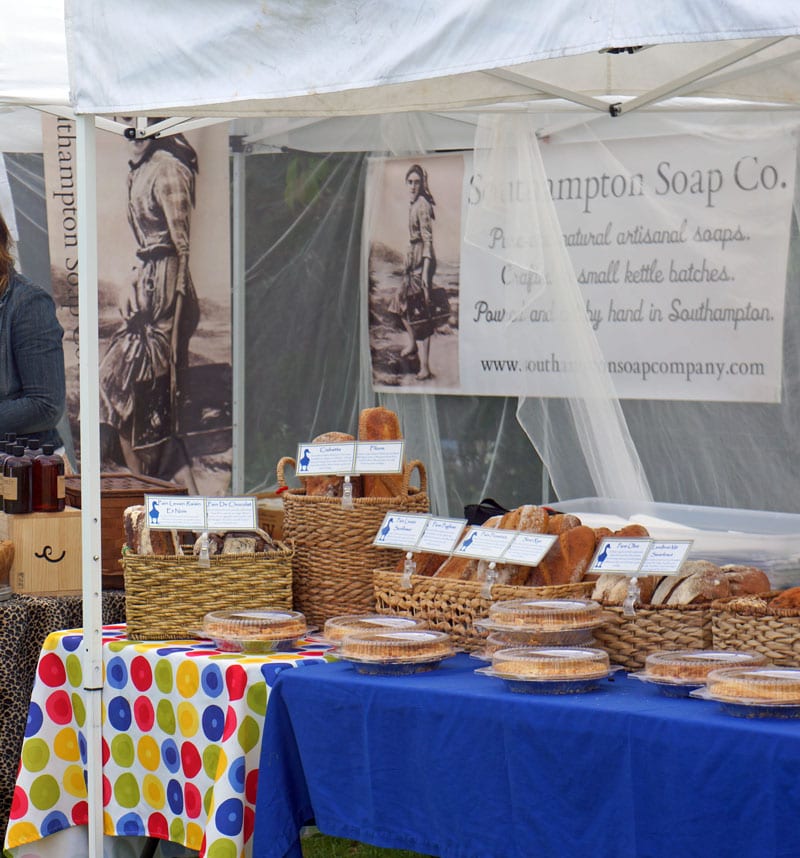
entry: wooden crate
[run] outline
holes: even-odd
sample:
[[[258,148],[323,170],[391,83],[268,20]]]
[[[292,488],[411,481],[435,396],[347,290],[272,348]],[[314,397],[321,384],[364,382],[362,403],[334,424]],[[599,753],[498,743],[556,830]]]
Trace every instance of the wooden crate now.
[[[103,589],[124,589],[124,577],[121,562],[122,548],[125,543],[123,512],[128,506],[144,504],[144,494],[187,495],[186,487],[154,478],[123,473],[102,473],[101,478],[101,540]],[[81,508],[81,496],[80,475],[65,477],[66,503],[77,508]]]
[[[10,539],[14,545],[14,558],[10,575],[11,592],[53,596],[81,594],[81,511],[68,505],[61,513],[34,513],[15,515],[0,513],[0,539]]]

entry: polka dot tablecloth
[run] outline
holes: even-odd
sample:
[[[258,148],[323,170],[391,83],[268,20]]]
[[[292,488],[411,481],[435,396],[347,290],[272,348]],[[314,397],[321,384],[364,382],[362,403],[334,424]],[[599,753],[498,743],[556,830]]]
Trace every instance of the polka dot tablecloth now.
[[[293,651],[250,656],[223,652],[206,641],[135,642],[126,639],[124,624],[103,627],[104,686],[102,696],[103,821],[105,834],[155,837],[180,843],[208,858],[243,858],[250,853],[261,737],[270,687],[281,670],[332,660],[327,647],[309,640]],[[82,673],[82,632],[78,630],[51,633],[45,641],[37,668],[6,839],[6,848],[22,846],[71,826],[87,824],[85,704]]]

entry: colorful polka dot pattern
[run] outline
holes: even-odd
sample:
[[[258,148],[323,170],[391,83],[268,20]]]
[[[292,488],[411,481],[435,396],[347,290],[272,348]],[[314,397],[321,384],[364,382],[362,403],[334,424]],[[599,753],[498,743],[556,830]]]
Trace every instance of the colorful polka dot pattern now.
[[[104,821],[105,834],[144,835],[177,841],[209,858],[239,858],[250,854],[261,738],[270,687],[283,669],[332,659],[327,647],[309,640],[299,649],[262,655],[240,655],[219,651],[212,643],[195,641],[137,642],[126,640],[124,624],[103,628],[104,675],[102,744]],[[47,638],[40,656],[21,755],[20,767],[5,843],[8,848],[27,844],[70,826],[85,824],[88,816],[85,767],[87,762],[86,717],[88,707],[82,685],[81,630],[55,632]]]

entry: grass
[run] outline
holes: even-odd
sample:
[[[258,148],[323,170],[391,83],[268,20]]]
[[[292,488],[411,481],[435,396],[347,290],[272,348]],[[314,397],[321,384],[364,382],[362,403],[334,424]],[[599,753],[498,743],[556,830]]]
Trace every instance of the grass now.
[[[347,839],[330,837],[319,832],[315,829],[310,829],[302,838],[302,849],[304,858],[425,858],[418,853],[405,850],[398,850],[382,848]]]

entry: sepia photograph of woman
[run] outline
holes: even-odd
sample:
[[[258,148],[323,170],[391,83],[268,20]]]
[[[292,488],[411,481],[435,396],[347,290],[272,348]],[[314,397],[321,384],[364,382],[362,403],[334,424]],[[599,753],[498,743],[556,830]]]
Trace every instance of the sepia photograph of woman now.
[[[124,463],[133,473],[172,479],[196,493],[190,460],[180,440],[178,423],[181,395],[181,377],[188,364],[189,342],[199,323],[199,306],[189,266],[191,216],[195,205],[195,180],[199,170],[197,153],[181,134],[132,140],[127,183],[127,216],[136,244],[137,261],[122,312],[123,321],[111,340],[100,366],[101,388],[101,421],[116,429]]]

